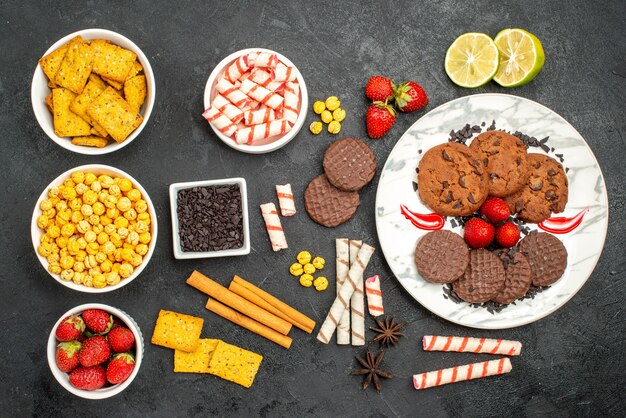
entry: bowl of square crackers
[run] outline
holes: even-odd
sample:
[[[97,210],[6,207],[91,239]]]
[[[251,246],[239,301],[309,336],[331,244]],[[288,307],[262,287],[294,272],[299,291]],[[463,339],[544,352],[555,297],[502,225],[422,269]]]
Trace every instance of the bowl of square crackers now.
[[[86,29],[68,35],[57,41],[44,53],[35,70],[31,87],[31,101],[37,121],[47,135],[56,143],[66,149],[80,154],[99,155],[115,151],[126,146],[138,136],[145,126],[153,109],[155,97],[155,83],[153,71],[146,56],[136,44],[124,36],[112,31],[101,29]]]

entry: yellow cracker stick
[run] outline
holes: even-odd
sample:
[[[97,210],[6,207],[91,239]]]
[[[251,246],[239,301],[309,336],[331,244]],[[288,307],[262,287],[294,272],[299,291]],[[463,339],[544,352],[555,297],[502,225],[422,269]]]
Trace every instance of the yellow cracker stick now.
[[[216,339],[200,339],[198,343],[198,347],[196,351],[192,352],[186,352],[179,350],[175,350],[174,355],[174,372],[178,373],[182,372],[189,373],[210,373],[209,368],[209,363],[212,357],[214,351],[220,341]]]
[[[92,45],[94,50],[93,69],[94,72],[108,79],[122,83],[124,82],[136,59],[136,54],[133,52],[118,46],[112,44],[104,40],[93,40]]]
[[[54,88],[56,86],[53,81],[55,78],[55,76],[59,69],[69,47],[69,44],[65,44],[60,47],[54,51],[40,59],[39,62],[45,75],[47,76],[50,81],[49,85],[52,84],[51,88]]]
[[[107,87],[100,77],[94,74],[90,74],[89,80],[82,93],[75,98],[70,105],[70,110],[78,115],[90,124],[96,131],[98,136],[105,137],[108,135],[105,129],[91,118],[87,111],[89,104],[103,92]]]
[[[107,139],[99,136],[82,136],[80,137],[74,137],[72,140],[72,144],[77,145],[83,146],[87,146],[101,148],[105,147],[109,141]]]
[[[93,55],[91,46],[86,41],[85,43],[79,35],[70,41],[67,51],[55,76],[54,81],[58,86],[66,88],[77,94],[81,94],[92,70],[92,61]]]
[[[139,111],[145,100],[147,87],[146,84],[146,79],[144,75],[138,75],[127,80],[124,85],[124,95],[126,100],[130,106],[133,111],[139,112]]]
[[[53,102],[53,94],[51,93],[45,97],[45,101],[46,105],[51,113],[54,113]]]
[[[103,80],[118,91],[122,89],[123,87],[123,83],[104,77],[102,77]]]
[[[90,135],[91,126],[79,116],[70,111],[69,106],[76,96],[72,91],[62,88],[53,89],[53,104],[54,108],[53,117],[54,130],[57,135],[62,137],[71,136],[86,136]]]
[[[244,349],[220,341],[217,346],[210,360],[209,367],[209,372],[224,379],[241,385],[247,388],[251,387],[263,357],[260,355]]]
[[[119,143],[123,142],[143,121],[142,116],[137,112],[133,112],[129,105],[111,86],[104,91],[87,107],[87,112],[94,121],[103,126],[110,136]]]
[[[197,351],[199,339],[204,320],[199,318],[170,311],[160,310],[156,323],[151,342],[153,344],[188,352]]]

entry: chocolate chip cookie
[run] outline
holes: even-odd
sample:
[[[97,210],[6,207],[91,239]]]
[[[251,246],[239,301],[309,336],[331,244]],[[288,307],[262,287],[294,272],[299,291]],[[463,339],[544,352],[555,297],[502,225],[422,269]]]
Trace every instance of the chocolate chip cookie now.
[[[464,272],[469,262],[469,249],[461,236],[453,232],[444,230],[430,232],[423,236],[417,244],[414,257],[417,269],[420,275],[426,280],[433,283],[450,283],[458,279]]]
[[[470,145],[470,149],[476,152],[480,157],[487,170],[489,177],[489,195],[493,196],[502,197],[507,196],[519,190],[527,181],[530,171],[529,165],[527,159],[527,152],[525,144],[518,138],[505,132],[493,130],[482,133],[475,138]]]
[[[532,270],[527,258],[521,252],[516,251],[512,254],[510,249],[502,249],[494,252],[502,261],[506,271],[504,287],[492,300],[501,304],[509,304],[523,297],[528,291],[532,282],[533,275]]]
[[[470,250],[470,262],[463,275],[456,281],[452,283],[452,289],[460,298],[467,302],[474,303],[481,303],[489,301],[496,297],[503,288],[505,283],[506,274],[502,262],[498,256],[488,250],[482,249]]]
[[[567,250],[561,241],[552,234],[542,232],[540,233],[532,233],[521,240],[518,247],[518,251],[525,255],[528,260],[532,270],[533,276],[532,281],[534,286],[545,286],[550,285],[557,281],[563,274],[567,265]]]
[[[324,171],[330,183],[337,188],[344,191],[358,191],[370,182],[376,173],[376,156],[370,147],[364,142],[354,138],[343,138],[331,144],[327,149],[324,155],[323,162]]]
[[[429,149],[420,160],[418,168],[418,193],[420,198],[430,209],[444,216],[465,216],[474,213],[481,205],[488,196],[488,176],[485,168],[478,155],[467,146],[452,141]]]
[[[558,213],[564,211],[568,198],[568,180],[562,165],[552,158],[545,154],[528,154],[528,161],[530,165],[530,173],[526,184],[517,192],[504,198],[512,213],[518,213],[518,217],[528,222],[538,223],[550,217],[552,213]]]
[[[349,220],[355,214],[360,202],[358,192],[348,192],[339,190],[330,184],[326,176],[322,174],[314,178],[307,187],[304,194],[305,208],[311,219],[322,226],[331,227],[337,226]]]

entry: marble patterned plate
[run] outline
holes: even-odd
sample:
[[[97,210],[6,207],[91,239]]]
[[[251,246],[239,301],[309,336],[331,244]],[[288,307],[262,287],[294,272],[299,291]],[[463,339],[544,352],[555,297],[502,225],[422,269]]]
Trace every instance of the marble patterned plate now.
[[[379,182],[376,199],[376,223],[379,240],[386,260],[402,286],[422,305],[437,315],[452,322],[473,328],[502,329],[524,325],[540,319],[557,310],[576,294],[590,276],[600,256],[605,240],[608,223],[608,202],[605,183],[598,162],[582,137],[566,120],[551,110],[535,102],[519,97],[501,94],[480,94],[457,99],[440,106],[426,114],[408,129],[395,146],[385,164]],[[421,201],[413,188],[418,162],[426,150],[448,140],[450,130],[461,130],[466,124],[479,125],[484,121],[489,126],[492,120],[496,120],[496,128],[510,131],[519,131],[537,138],[549,137],[547,145],[556,149],[548,154],[555,158],[554,153],[563,154],[563,166],[568,168],[569,198],[565,211],[557,216],[572,216],[586,208],[590,209],[580,226],[568,234],[558,235],[568,250],[568,266],[562,278],[532,299],[526,299],[507,306],[499,312],[491,313],[483,307],[476,307],[464,302],[456,303],[444,295],[443,286],[427,282],[420,277],[414,264],[413,255],[417,241],[427,232],[416,228],[400,213],[400,205],[404,204],[413,212],[432,213]],[[452,228],[449,217],[443,227],[461,233],[461,227]],[[528,152],[544,152],[537,148],[531,148]]]

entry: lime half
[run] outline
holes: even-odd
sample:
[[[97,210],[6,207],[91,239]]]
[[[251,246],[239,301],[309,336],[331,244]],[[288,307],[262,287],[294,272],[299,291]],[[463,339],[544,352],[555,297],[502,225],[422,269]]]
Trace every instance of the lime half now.
[[[500,52],[500,66],[493,80],[504,87],[512,87],[524,85],[532,80],[542,69],[545,59],[544,52],[541,43],[537,37],[527,31],[520,29],[505,29],[498,33],[494,41]]]
[[[470,88],[475,88],[483,85],[493,78],[498,69],[499,61],[499,52],[497,47],[493,40],[487,35],[482,33],[465,33],[458,37],[447,50],[445,61],[445,70],[447,74],[454,83],[460,86]]]

